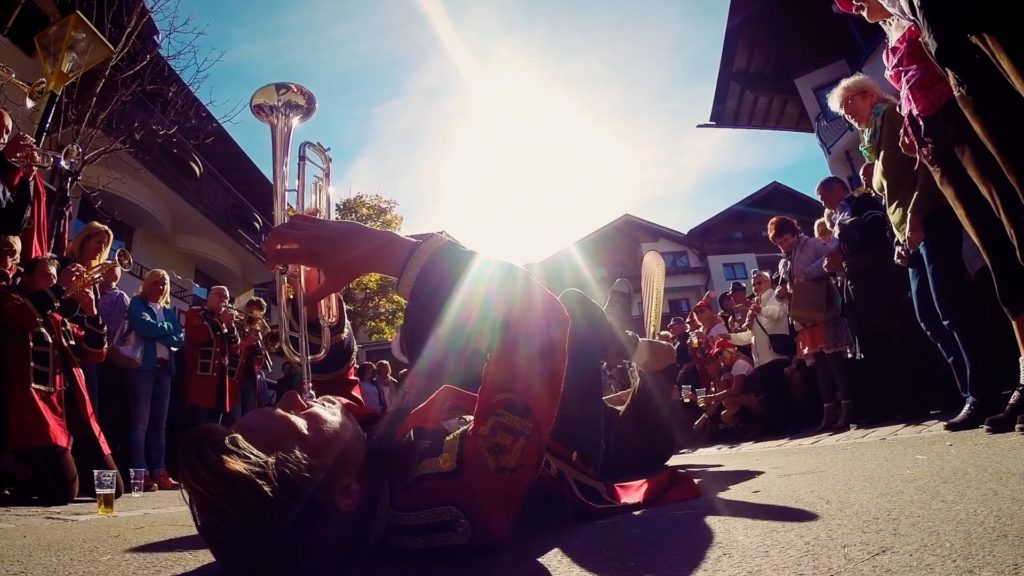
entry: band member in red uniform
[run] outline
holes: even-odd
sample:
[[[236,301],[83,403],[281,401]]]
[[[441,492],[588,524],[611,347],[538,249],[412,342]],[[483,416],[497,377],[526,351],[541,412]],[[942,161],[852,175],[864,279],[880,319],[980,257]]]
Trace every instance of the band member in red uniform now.
[[[80,266],[69,267],[61,273],[61,282],[57,284],[56,261],[53,257],[36,257],[26,264],[22,295],[6,294],[0,307],[3,328],[0,332],[0,352],[3,356],[6,439],[4,450],[4,478],[17,495],[38,497],[42,503],[60,505],[73,500],[79,493],[92,493],[93,482],[79,479],[78,470],[117,469],[86,392],[84,380],[76,358],[101,361],[106,352],[106,333],[99,321],[91,291],[80,292],[72,298],[62,298],[67,287],[82,270]],[[69,323],[65,317],[83,312],[87,321],[84,329]],[[117,496],[123,491],[122,481],[118,477]]]
[[[228,308],[230,294],[226,286],[215,286],[209,289],[206,305],[193,307],[186,313],[185,330],[185,351],[186,363],[185,386],[185,400],[193,412],[194,424],[211,423],[223,423],[227,425],[235,421],[239,398],[238,381],[233,377],[237,364],[237,355],[233,361],[229,350],[239,344],[239,336],[234,324],[234,312]]]
[[[483,259],[436,235],[421,242],[352,222],[332,222],[298,216],[272,232],[265,243],[269,265],[302,264],[323,270],[323,283],[309,291],[309,302],[318,300],[365,273],[377,272],[398,278],[398,293],[409,301],[401,337],[401,352],[412,363],[399,398],[367,438],[359,421],[367,409],[348,399],[326,396],[308,402],[289,391],[276,407],[254,410],[230,429],[203,425],[185,436],[179,453],[180,474],[200,535],[229,572],[337,572],[373,543],[405,548],[486,547],[507,541],[532,489],[547,485],[582,509],[607,512],[697,496],[697,486],[684,473],[662,467],[667,456],[646,451],[644,445],[618,445],[630,426],[647,426],[653,434],[663,406],[641,376],[617,409],[602,402],[601,359],[630,357],[653,372],[675,361],[670,345],[614,330],[601,307],[576,290],[557,298],[515,265]],[[446,385],[464,372],[464,360],[479,349],[488,355],[477,394]],[[565,416],[585,426],[590,435],[551,434]],[[637,479],[615,485],[606,480],[613,474]]]
[[[23,133],[15,133],[12,118],[6,111],[0,110],[0,174],[0,234],[21,236],[23,247],[22,252],[26,258],[43,255],[48,251],[49,242],[47,221],[45,188],[35,166],[30,163],[16,165],[31,155],[35,146],[31,137]]]
[[[244,326],[236,325],[240,339],[238,345],[232,348],[231,355],[237,359],[237,368],[233,372],[229,370],[229,377],[235,380],[234,387],[238,388],[240,399],[240,418],[258,407],[262,406],[263,384],[264,372],[271,370],[271,361],[265,346],[264,338],[271,330],[263,318],[267,311],[267,303],[261,298],[255,297],[249,299],[243,308],[245,315]]]

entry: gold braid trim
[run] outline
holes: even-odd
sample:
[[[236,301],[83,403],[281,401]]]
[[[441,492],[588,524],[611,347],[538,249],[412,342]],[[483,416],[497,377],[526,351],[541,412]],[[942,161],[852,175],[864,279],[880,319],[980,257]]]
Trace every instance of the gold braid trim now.
[[[408,301],[411,295],[411,291],[417,277],[424,264],[434,252],[449,241],[441,235],[432,235],[420,242],[403,269],[397,283],[397,292],[399,296]]]

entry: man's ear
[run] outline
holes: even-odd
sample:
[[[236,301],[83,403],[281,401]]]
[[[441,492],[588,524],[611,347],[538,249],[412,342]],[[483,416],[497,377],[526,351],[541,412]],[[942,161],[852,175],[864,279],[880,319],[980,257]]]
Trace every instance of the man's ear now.
[[[336,484],[333,491],[333,499],[339,510],[345,512],[350,512],[355,510],[359,505],[361,498],[361,485],[355,478],[348,477]]]

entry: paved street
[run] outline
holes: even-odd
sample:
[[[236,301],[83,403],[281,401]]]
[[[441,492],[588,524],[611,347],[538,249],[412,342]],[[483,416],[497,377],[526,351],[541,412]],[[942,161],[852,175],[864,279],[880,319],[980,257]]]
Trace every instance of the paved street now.
[[[557,522],[495,555],[464,559],[432,558],[414,563],[394,558],[363,567],[361,573],[391,574],[628,575],[732,574],[813,575],[1024,575],[1024,490],[1024,435],[989,436],[979,430],[950,434],[933,421],[911,426],[897,426],[699,450],[675,456],[672,464],[689,470],[701,483],[703,496],[697,500],[570,527]],[[97,517],[94,502],[86,501],[59,508],[0,508],[0,574],[22,574],[220,574],[197,537],[179,494],[163,492],[119,499],[115,517]]]

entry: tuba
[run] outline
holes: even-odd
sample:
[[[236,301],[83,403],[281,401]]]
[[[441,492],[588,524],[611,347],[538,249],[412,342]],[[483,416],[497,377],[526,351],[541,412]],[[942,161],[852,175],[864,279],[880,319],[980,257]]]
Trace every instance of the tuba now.
[[[285,223],[289,216],[296,213],[312,215],[323,218],[330,218],[329,190],[330,184],[330,157],[327,149],[319,144],[304,142],[300,145],[299,174],[294,206],[288,205],[287,188],[292,132],[293,127],[307,121],[316,111],[316,100],[312,92],[300,85],[292,83],[273,83],[258,89],[251,98],[250,109],[255,117],[270,126],[272,141],[272,163],[274,194],[273,218],[275,227]],[[281,312],[277,341],[283,354],[301,367],[302,380],[312,395],[309,385],[311,381],[310,364],[324,359],[329,349],[331,328],[340,320],[341,302],[336,294],[319,303],[321,336],[319,351],[310,353],[305,302],[304,266],[279,267],[275,274],[278,302]],[[322,171],[307,191],[306,164],[313,164]],[[320,162],[316,164],[308,159],[310,149]]]

